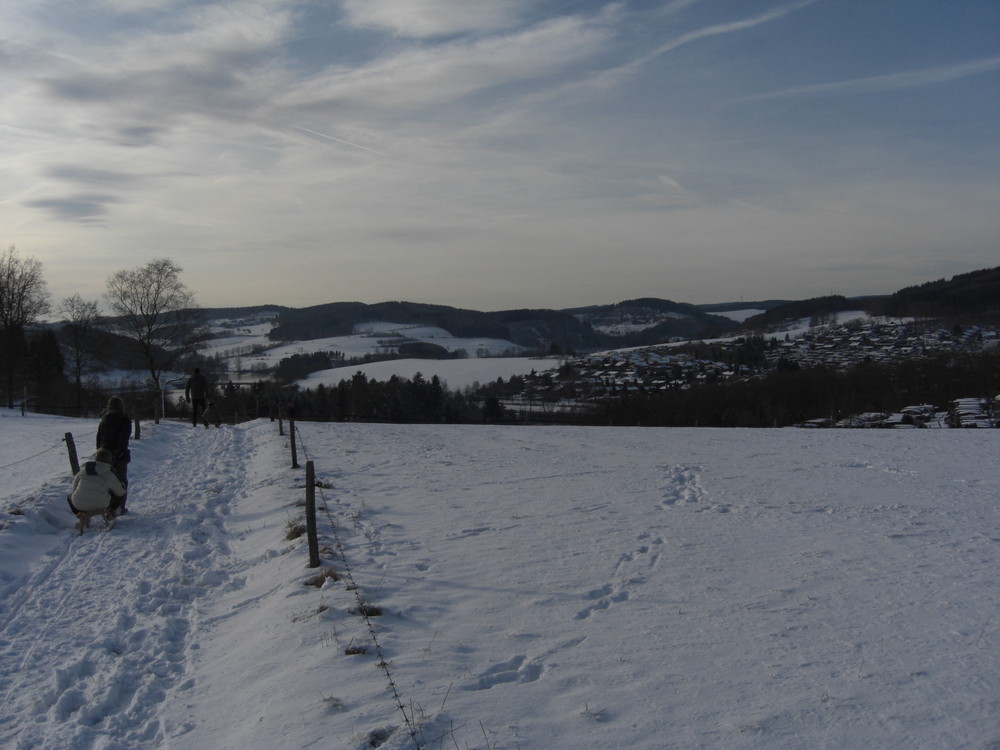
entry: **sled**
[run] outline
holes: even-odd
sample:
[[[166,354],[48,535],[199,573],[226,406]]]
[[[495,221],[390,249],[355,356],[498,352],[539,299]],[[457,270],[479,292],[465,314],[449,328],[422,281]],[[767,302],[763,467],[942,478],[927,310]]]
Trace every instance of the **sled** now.
[[[90,527],[90,523],[93,518],[98,517],[102,518],[105,531],[109,530],[114,527],[116,520],[114,513],[110,508],[102,511],[79,511],[76,513],[78,520],[75,526],[78,533],[82,535],[85,529]]]

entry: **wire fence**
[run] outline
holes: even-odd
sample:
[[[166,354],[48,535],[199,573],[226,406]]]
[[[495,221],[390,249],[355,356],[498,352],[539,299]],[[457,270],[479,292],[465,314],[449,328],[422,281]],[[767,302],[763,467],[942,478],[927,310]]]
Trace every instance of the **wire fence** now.
[[[357,604],[356,612],[363,620],[367,634],[377,658],[376,665],[383,673],[395,707],[399,711],[416,750],[422,750],[421,733],[415,720],[412,705],[408,708],[402,697],[374,623],[373,618],[381,615],[381,609],[367,601],[350,563],[339,525],[324,494],[324,484],[315,481],[314,461],[310,458],[303,434],[293,419],[288,419],[289,441],[295,453],[300,447],[307,462],[307,505],[312,504],[312,514],[318,506],[327,520],[335,549],[342,567],[347,590],[352,592]],[[0,466],[0,472],[37,459],[57,450],[68,450],[71,465],[75,457],[74,433],[67,432],[62,439],[32,454]],[[318,553],[318,536],[315,523],[311,523],[309,544],[311,567],[319,567]],[[277,418],[280,434],[284,435],[284,425],[281,414],[288,414],[281,409]],[[96,436],[97,428],[77,435],[81,438]],[[319,505],[315,505],[315,493],[318,489],[321,501]],[[297,455],[293,455],[293,468],[299,468]]]
[[[307,487],[307,505],[314,488],[318,489],[322,500],[321,506],[330,526],[335,548],[340,558],[348,590],[353,592],[357,603],[357,612],[363,618],[369,639],[372,644],[377,658],[376,665],[384,674],[387,684],[387,690],[391,693],[395,707],[400,712],[416,750],[421,750],[420,731],[414,718],[414,710],[406,707],[376,631],[372,618],[382,611],[366,601],[352,569],[338,528],[338,524],[323,493],[324,488],[322,483],[314,483],[313,488]],[[308,451],[301,433],[294,420],[289,420],[290,445],[301,445],[303,454],[307,461],[307,478],[314,478],[314,461],[308,457]],[[318,539],[309,539],[310,549],[314,548],[318,543]],[[293,468],[298,468],[296,457],[293,455]]]

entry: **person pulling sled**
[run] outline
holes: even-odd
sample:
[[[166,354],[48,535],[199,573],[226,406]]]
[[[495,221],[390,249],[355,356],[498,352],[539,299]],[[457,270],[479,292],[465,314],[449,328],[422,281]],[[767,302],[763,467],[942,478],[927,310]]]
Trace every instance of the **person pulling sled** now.
[[[116,395],[109,399],[107,408],[103,414],[97,431],[96,448],[108,450],[112,457],[112,466],[123,487],[128,488],[128,468],[131,456],[129,442],[133,425],[132,420],[126,411],[123,400]],[[113,502],[112,510],[120,515],[126,513],[127,495],[122,495]]]

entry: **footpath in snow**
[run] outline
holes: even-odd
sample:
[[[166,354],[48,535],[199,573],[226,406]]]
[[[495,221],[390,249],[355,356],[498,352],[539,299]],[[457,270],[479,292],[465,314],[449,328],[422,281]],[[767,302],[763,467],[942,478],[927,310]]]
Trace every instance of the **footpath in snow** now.
[[[995,431],[677,430],[298,424],[299,462],[316,462],[322,567],[310,569],[301,523],[305,472],[290,467],[288,437],[267,421],[207,430],[177,423],[143,426],[143,439],[133,443],[129,513],[111,530],[75,534],[64,500],[70,474],[58,438],[73,431],[84,453],[94,424],[51,417],[0,416],[0,445],[8,461],[0,494],[0,748],[65,750],[341,748],[848,748],[1000,748],[1000,478]]]

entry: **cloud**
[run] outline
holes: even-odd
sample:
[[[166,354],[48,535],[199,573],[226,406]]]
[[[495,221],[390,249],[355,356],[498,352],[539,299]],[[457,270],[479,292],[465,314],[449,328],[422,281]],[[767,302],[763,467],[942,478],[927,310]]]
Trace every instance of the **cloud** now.
[[[281,100],[280,104],[298,107],[350,108],[348,113],[388,111],[430,106],[451,101],[495,86],[538,79],[572,67],[601,48],[610,38],[610,31],[581,18],[571,17],[549,21],[509,35],[406,51],[391,57],[345,71],[334,70],[302,85]]]
[[[50,167],[47,174],[54,178],[70,182],[94,185],[124,187],[132,184],[136,181],[133,175],[96,168],[65,165]]]
[[[803,96],[840,95],[846,96],[875,94],[934,85],[995,71],[1000,69],[1000,57],[991,57],[964,63],[833,82],[794,87],[747,97],[742,97],[739,101],[756,101]]]
[[[109,195],[90,193],[82,193],[74,196],[62,198],[42,199],[26,202],[25,205],[49,212],[54,219],[61,221],[85,223],[93,223],[107,214],[108,206],[120,202],[118,198]]]
[[[347,140],[323,133],[301,126],[297,126],[297,129],[309,135],[343,144],[382,156],[390,156],[387,154]]]
[[[739,32],[779,19],[817,2],[819,0],[799,0],[801,1],[779,7],[752,17],[738,21],[711,25],[685,33],[662,44],[654,50],[633,61],[632,65],[640,65],[680,47],[687,44],[707,38]]]
[[[591,70],[584,70],[580,76],[560,87],[547,90],[533,97],[535,106],[546,101],[562,100],[565,104],[574,100],[583,101],[592,98],[597,91],[613,91],[625,81],[659,58],[685,45],[709,38],[742,32],[782,18],[821,0],[799,0],[742,20],[707,25],[670,38],[649,50],[636,53],[619,65],[596,66]],[[683,10],[688,6],[699,4],[703,0],[676,0],[657,10],[657,14],[667,16]],[[618,20],[620,9],[610,4],[605,10],[601,20],[608,23],[608,42],[613,38],[614,22]]]
[[[115,144],[128,147],[144,147],[154,144],[160,135],[166,131],[164,127],[153,125],[137,125],[121,126],[114,129],[113,134],[109,139]]]
[[[527,4],[519,0],[463,0],[457,3],[452,0],[343,0],[342,4],[349,23],[359,27],[368,27],[387,31],[401,37],[424,38],[446,36],[471,32],[494,32],[511,27],[518,21]]]

